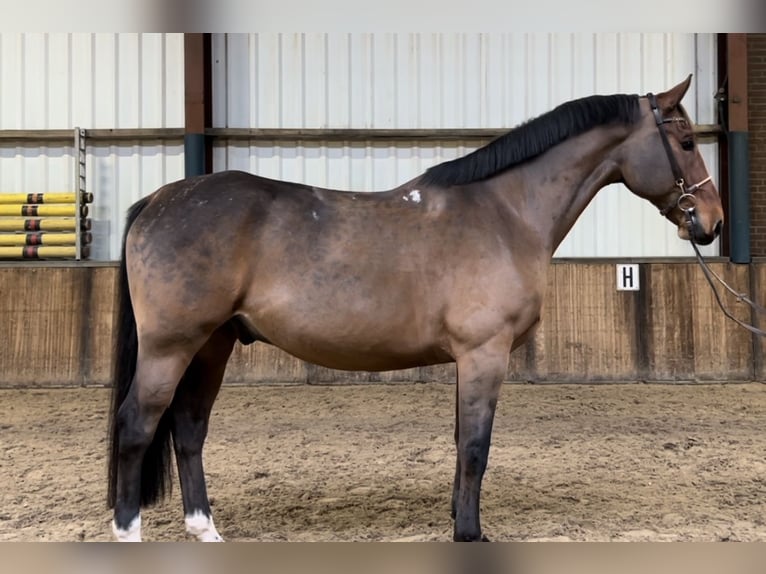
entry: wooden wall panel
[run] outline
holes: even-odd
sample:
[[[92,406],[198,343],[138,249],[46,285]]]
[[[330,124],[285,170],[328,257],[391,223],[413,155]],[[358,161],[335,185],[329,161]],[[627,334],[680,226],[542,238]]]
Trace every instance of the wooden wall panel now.
[[[754,374],[753,349],[754,342],[751,334],[726,317],[717,304],[699,266],[690,264],[693,273],[687,286],[693,315],[692,326],[693,330],[694,362],[692,370],[697,380],[725,381],[732,380],[753,380]],[[729,263],[710,263],[711,269],[738,292],[749,294],[750,272],[748,266]],[[735,298],[718,285],[718,290],[725,305],[736,318],[746,322],[750,321],[750,310],[744,303],[737,303]]]
[[[269,382],[302,383],[307,381],[307,364],[273,347],[258,343],[246,346],[237,343],[227,366],[224,382],[235,384]]]
[[[751,380],[753,373],[751,334],[725,317],[717,305],[699,266],[695,263],[654,263],[645,266],[646,282],[651,288],[645,292],[648,336],[646,340],[647,366],[645,373],[645,380],[674,381]],[[711,262],[710,268],[736,289],[748,292],[749,267],[725,262]],[[729,305],[738,318],[745,320],[749,316],[744,308]]]
[[[616,291],[615,265],[606,263],[552,264],[542,318],[542,323],[533,342],[527,345],[532,347],[533,360],[527,367],[527,378],[538,380],[579,381],[613,381],[636,380],[637,351],[633,336],[636,322],[637,292]]]
[[[88,269],[13,267],[0,270],[0,386],[35,386],[65,384],[79,384],[81,377],[82,341],[80,336],[85,318],[80,311],[81,300],[79,296],[84,287],[84,280],[88,274]]]
[[[751,265],[753,274],[752,283],[752,292],[751,299],[760,304],[766,306],[766,262],[761,261]],[[755,380],[763,381],[766,380],[766,345],[766,337],[755,337],[753,350],[754,354],[753,367]],[[753,323],[762,329],[766,330],[766,315],[757,313],[751,313]]]
[[[113,357],[113,333],[116,317],[115,297],[117,281],[116,269],[111,267],[97,267],[91,269],[85,280],[90,282],[87,292],[82,293],[82,311],[86,319],[81,337],[83,344],[83,357],[82,362],[83,374],[82,379],[84,383],[108,384],[111,380]]]
[[[689,380],[693,379],[694,355],[694,340],[692,294],[688,287],[690,279],[690,266],[684,263],[669,265],[651,265],[645,272],[647,285],[652,287],[646,292],[647,340],[647,365],[644,373],[647,380]]]
[[[551,267],[541,323],[535,338],[511,354],[507,380],[513,381],[566,382],[620,381],[734,381],[761,380],[766,376],[764,340],[754,341],[748,332],[725,318],[715,302],[698,266],[693,262],[641,263],[641,292],[617,292],[615,282],[615,264],[610,262],[555,262]],[[97,384],[110,384],[116,266],[0,266],[0,387]],[[336,371],[304,363],[275,348],[258,343],[247,347],[237,344],[224,378],[227,385],[273,382],[330,384],[412,382],[454,382],[456,369],[453,364],[383,373],[356,373]],[[752,269],[753,298],[766,303],[766,264],[736,265],[718,260],[710,266],[737,290],[749,293]],[[725,295],[726,302],[739,319],[750,320],[750,311],[730,295]]]
[[[307,363],[307,382],[314,384],[334,384],[341,383],[345,384],[417,382],[455,382],[455,369],[453,364],[425,367],[383,372],[355,372],[330,369]]]

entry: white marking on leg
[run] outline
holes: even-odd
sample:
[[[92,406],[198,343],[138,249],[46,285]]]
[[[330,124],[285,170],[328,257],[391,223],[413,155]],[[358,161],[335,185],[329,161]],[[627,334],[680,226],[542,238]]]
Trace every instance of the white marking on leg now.
[[[214,525],[212,517],[203,513],[202,511],[197,510],[190,515],[186,515],[185,519],[186,529],[188,533],[194,536],[201,542],[223,542],[223,539],[217,531]]]
[[[141,542],[141,517],[139,513],[130,523],[126,529],[119,528],[113,520],[112,525],[113,534],[118,542]]]

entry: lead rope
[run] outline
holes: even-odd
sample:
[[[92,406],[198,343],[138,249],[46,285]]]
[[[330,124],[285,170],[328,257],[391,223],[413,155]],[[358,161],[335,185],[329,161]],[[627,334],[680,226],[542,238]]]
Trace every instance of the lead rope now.
[[[766,336],[766,331],[742,321],[733,315],[724,305],[718,290],[713,281],[713,277],[732,294],[736,297],[738,302],[744,302],[758,313],[766,314],[766,308],[753,301],[743,293],[738,292],[730,286],[718,275],[710,268],[704,260],[692,235],[690,233],[690,241],[694,250],[698,262],[718,304],[725,316],[749,331],[759,336]],[[690,210],[686,216],[691,217]]]

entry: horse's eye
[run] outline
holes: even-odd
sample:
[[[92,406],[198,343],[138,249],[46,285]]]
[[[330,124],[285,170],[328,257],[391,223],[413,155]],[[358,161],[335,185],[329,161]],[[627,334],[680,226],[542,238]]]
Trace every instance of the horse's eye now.
[[[685,140],[681,142],[681,146],[683,150],[688,151],[690,151],[694,149],[694,141],[692,140]]]

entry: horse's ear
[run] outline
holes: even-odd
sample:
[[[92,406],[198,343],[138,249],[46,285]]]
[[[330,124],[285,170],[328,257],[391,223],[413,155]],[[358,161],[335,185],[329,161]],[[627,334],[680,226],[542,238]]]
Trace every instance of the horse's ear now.
[[[663,112],[668,112],[676,107],[681,101],[688,90],[691,83],[692,75],[691,73],[686,79],[674,87],[667,91],[657,95],[658,104]]]

